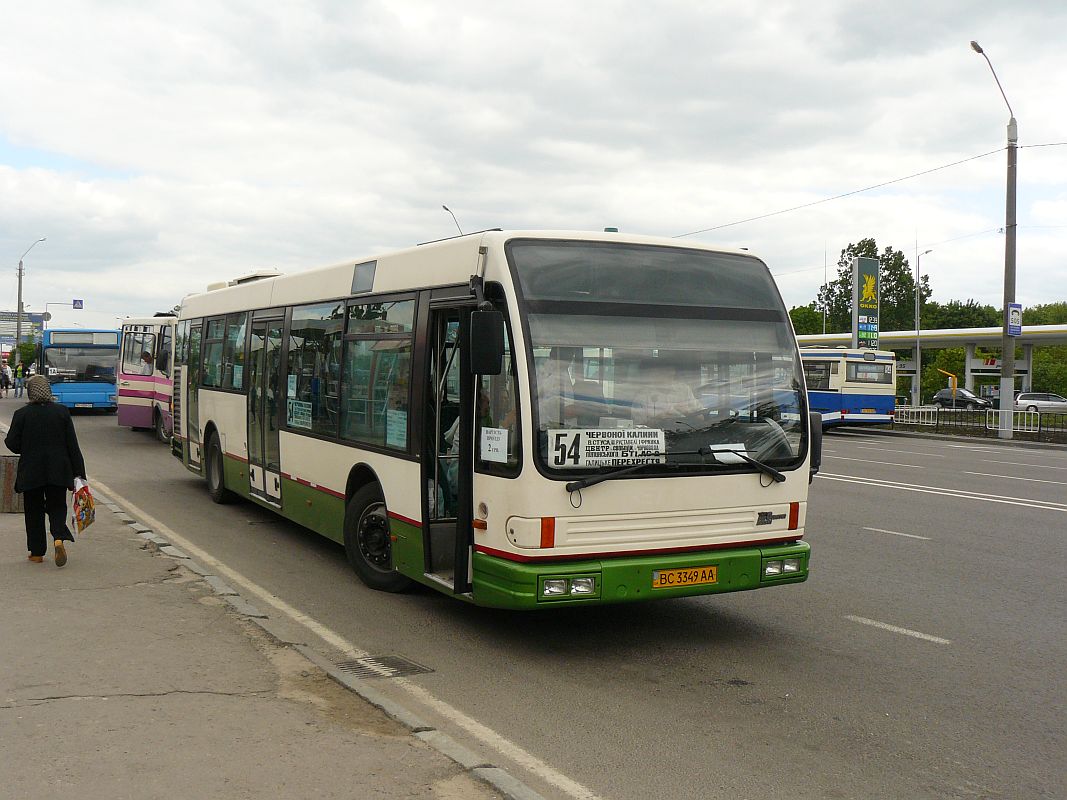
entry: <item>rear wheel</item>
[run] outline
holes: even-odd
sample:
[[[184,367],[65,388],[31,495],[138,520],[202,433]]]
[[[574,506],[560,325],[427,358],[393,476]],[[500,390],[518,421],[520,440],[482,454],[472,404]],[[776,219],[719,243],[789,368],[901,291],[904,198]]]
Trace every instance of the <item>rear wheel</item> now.
[[[205,469],[210,498],[216,503],[221,504],[232,502],[234,494],[225,488],[223,455],[218,434],[213,432],[208,441],[205,463]]]
[[[392,543],[387,512],[384,497],[378,484],[369,484],[356,492],[346,506],[344,525],[344,543],[348,560],[363,582],[371,588],[382,591],[393,592],[404,591],[412,585],[412,581],[396,571],[393,565],[391,547]]]
[[[971,411],[975,410],[976,406],[973,402],[968,402],[965,407],[966,409]]]

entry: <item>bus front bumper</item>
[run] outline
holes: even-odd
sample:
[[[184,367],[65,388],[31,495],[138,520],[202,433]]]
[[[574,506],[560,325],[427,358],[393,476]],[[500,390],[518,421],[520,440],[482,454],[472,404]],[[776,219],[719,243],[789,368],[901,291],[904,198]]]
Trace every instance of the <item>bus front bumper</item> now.
[[[627,556],[573,561],[519,563],[477,551],[473,558],[474,580],[473,600],[478,605],[518,609],[546,608],[597,603],[620,603],[741,591],[802,582],[807,579],[810,547],[806,542],[658,555]]]

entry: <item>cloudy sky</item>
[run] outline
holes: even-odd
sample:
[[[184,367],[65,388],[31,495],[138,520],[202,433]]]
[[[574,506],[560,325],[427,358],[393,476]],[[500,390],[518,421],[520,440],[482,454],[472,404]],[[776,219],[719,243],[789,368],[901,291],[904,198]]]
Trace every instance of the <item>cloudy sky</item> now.
[[[598,2],[248,1],[162,3],[145,0],[9,2],[0,16],[0,236],[0,309],[16,309],[18,257],[39,237],[48,237],[25,257],[24,301],[32,312],[49,307],[55,324],[114,325],[116,317],[165,310],[208,283],[265,267],[295,271],[451,235],[456,226],[441,206],[447,203],[466,231],[495,227],[627,231],[750,248],[768,262],[789,305],[809,303],[845,246],[867,236],[921,258],[936,298],[1002,302],[1007,108],[985,60],[968,46],[976,38],[993,62],[1019,123],[1018,218],[1018,299],[1026,305],[1067,299],[1067,5],[1061,0],[896,2]],[[72,298],[84,298],[85,311],[71,310]],[[818,201],[893,181],[880,188]]]

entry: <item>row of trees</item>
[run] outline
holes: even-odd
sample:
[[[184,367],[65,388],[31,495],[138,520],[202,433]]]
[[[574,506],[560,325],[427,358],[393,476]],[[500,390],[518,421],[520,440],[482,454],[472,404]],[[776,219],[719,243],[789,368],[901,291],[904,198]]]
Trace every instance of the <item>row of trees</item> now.
[[[816,299],[807,305],[791,308],[790,313],[797,334],[821,334],[824,330],[828,333],[850,332],[852,324],[852,257],[878,258],[880,267],[880,312],[879,327],[883,332],[915,329],[915,295],[916,285],[912,269],[903,252],[888,246],[880,253],[875,238],[866,238],[843,249],[839,258],[837,278],[821,288]],[[1002,325],[1002,309],[970,300],[932,301],[928,277],[922,276],[919,283],[921,325],[923,329],[994,327]],[[1035,349],[1032,384],[1035,391],[1053,391],[1067,396],[1067,347],[1043,347]],[[927,398],[947,383],[939,368],[960,376],[964,374],[964,348],[923,349],[922,396]],[[1067,302],[1061,301],[1024,308],[1023,325],[1067,324]],[[897,393],[906,393],[910,388],[908,379],[902,379]],[[985,353],[979,348],[978,357],[999,355],[999,349]]]

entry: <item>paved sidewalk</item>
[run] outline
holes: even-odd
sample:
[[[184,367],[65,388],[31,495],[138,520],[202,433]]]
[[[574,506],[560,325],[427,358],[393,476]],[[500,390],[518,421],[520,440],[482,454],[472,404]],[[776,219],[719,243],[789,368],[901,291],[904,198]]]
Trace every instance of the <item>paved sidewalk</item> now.
[[[143,798],[436,798],[443,800],[485,800],[502,796],[465,768],[411,734],[411,730],[334,681],[291,646],[283,645],[234,609],[223,594],[188,567],[189,560],[165,555],[104,504],[98,506],[97,522],[69,548],[69,564],[57,569],[50,550],[43,565],[28,562],[22,514],[0,514],[0,797],[27,800]]]

